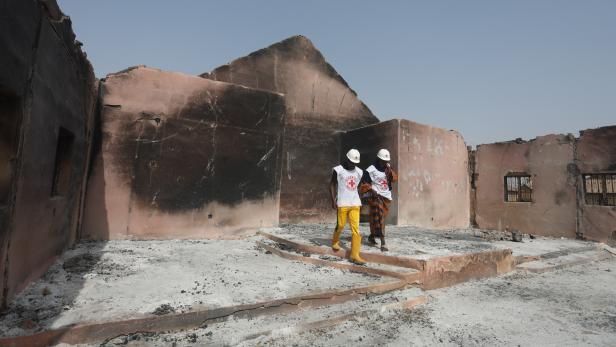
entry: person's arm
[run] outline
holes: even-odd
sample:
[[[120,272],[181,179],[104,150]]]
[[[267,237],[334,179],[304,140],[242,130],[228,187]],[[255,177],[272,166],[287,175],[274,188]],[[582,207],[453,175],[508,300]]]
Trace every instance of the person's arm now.
[[[364,171],[360,183],[365,183],[372,184],[372,180],[369,174],[365,169]]]
[[[330,181],[329,188],[331,201],[332,207],[333,209],[337,209],[336,195],[337,193],[337,183],[338,185],[337,178],[337,173],[334,171],[332,171],[332,175]]]
[[[389,173],[391,177],[390,179],[392,183],[398,181],[398,177],[397,173],[393,170],[389,164],[388,165]]]
[[[372,186],[372,180],[369,174],[366,170],[364,170],[359,186],[359,191],[360,195],[366,193],[370,191]]]
[[[386,172],[388,181],[388,185],[390,190],[392,189],[392,183],[399,181],[398,180],[398,176],[394,170],[392,169],[390,164],[388,163],[387,162],[386,168]]]

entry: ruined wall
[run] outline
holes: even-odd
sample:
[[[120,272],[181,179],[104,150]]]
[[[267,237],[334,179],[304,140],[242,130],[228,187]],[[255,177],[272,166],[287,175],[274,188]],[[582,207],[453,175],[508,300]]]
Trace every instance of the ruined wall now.
[[[567,237],[572,238],[576,237],[576,185],[577,177],[574,160],[574,138],[570,135],[545,135],[530,141],[514,141],[481,145],[477,147],[476,156],[476,220],[479,228],[503,230],[507,228],[520,230],[532,234]],[[527,173],[532,176],[532,202],[504,202],[505,176],[510,172]]]
[[[54,1],[26,1],[8,0],[0,2],[0,102],[1,119],[0,144],[0,281],[2,304],[43,273],[54,258],[76,239],[81,202],[95,99],[95,78],[91,67],[74,36],[69,18],[63,15]]]
[[[611,173],[616,174],[616,126],[611,126],[581,131],[576,147],[576,162],[578,166],[579,173],[581,174],[578,188],[579,206],[578,221],[580,233],[583,237],[593,240],[605,242],[614,237],[616,230],[616,206],[609,206],[589,205],[585,203],[583,185],[583,175],[594,173]]]
[[[109,75],[100,85],[100,146],[95,152],[93,168],[88,186],[84,227],[84,236],[94,239],[152,239],[232,237],[246,228],[277,225],[279,216],[281,138],[285,108],[283,95],[145,67],[140,67]]]
[[[366,106],[359,100],[354,92],[307,38],[300,36],[295,36],[250,54],[201,76],[213,80],[229,82],[285,94],[288,111],[286,119],[283,149],[283,164],[281,194],[281,221],[330,221],[335,215],[330,206],[327,188],[330,176],[330,168],[338,164],[340,155],[339,150],[339,132],[379,122]]]
[[[470,213],[470,226],[475,228],[477,227],[476,216],[477,197],[476,194],[476,176],[475,172],[476,168],[476,151],[472,149],[472,147],[468,145],[469,166],[468,171],[469,169],[470,191],[470,207],[469,205]]]
[[[379,148],[387,148],[391,153],[392,158],[391,165],[398,172],[399,182],[393,185],[394,199],[387,222],[392,224],[409,225],[439,229],[468,227],[470,218],[470,206],[468,164],[468,152],[464,140],[460,134],[456,132],[420,124],[406,120],[393,119],[389,121],[349,131],[342,135],[341,148],[341,158],[349,148],[354,147],[360,150],[362,157],[361,168],[365,168],[373,162]]]
[[[468,170],[468,152],[464,139],[458,132],[425,125],[406,120],[400,120],[398,160],[399,179],[398,186],[399,195],[398,220],[399,224],[441,229],[454,228],[464,228],[469,226],[470,194]]]
[[[361,154],[361,161],[358,166],[364,170],[374,163],[378,150],[384,148],[390,150],[392,168],[397,172],[399,164],[398,147],[399,120],[391,120],[342,133],[341,140],[340,162],[344,159],[348,150],[355,148],[359,150]],[[385,223],[392,224],[398,224],[398,184],[393,182],[392,189],[393,199],[387,219]],[[364,205],[362,209],[362,215],[365,216],[370,212],[368,206]]]

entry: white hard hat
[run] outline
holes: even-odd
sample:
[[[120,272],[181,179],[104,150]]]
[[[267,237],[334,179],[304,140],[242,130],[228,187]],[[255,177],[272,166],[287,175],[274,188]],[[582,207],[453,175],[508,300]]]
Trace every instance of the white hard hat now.
[[[380,149],[377,154],[377,157],[382,160],[386,161],[390,161],[390,152],[386,149]]]
[[[352,149],[348,151],[346,155],[348,159],[352,162],[356,164],[360,162],[360,153],[359,151],[355,149]]]

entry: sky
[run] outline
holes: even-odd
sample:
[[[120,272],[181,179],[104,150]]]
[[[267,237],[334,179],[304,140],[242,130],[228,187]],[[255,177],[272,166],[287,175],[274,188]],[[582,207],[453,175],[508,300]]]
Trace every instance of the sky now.
[[[62,10],[72,19],[77,38],[82,42],[98,78],[137,64],[190,74],[199,74],[288,37],[299,34],[308,37],[380,120],[399,118],[459,131],[470,145],[523,138],[528,139],[551,133],[572,133],[577,136],[579,130],[616,124],[616,0],[419,1],[210,1],[108,0],[104,1],[58,0]]]

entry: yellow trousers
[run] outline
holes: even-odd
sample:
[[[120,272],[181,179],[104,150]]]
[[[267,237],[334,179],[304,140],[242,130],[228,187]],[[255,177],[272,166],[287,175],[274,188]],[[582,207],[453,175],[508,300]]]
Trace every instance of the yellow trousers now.
[[[352,234],[361,238],[359,231],[360,209],[359,205],[352,207],[337,207],[337,225],[335,231],[339,235],[341,233],[348,220],[351,230]]]
[[[350,260],[359,264],[365,264],[365,260],[362,259],[360,255],[361,241],[361,235],[359,231],[360,209],[359,205],[354,207],[338,207],[337,212],[337,224],[333,235],[332,244],[332,249],[336,251],[340,250],[339,240],[342,231],[348,220],[352,233]]]

